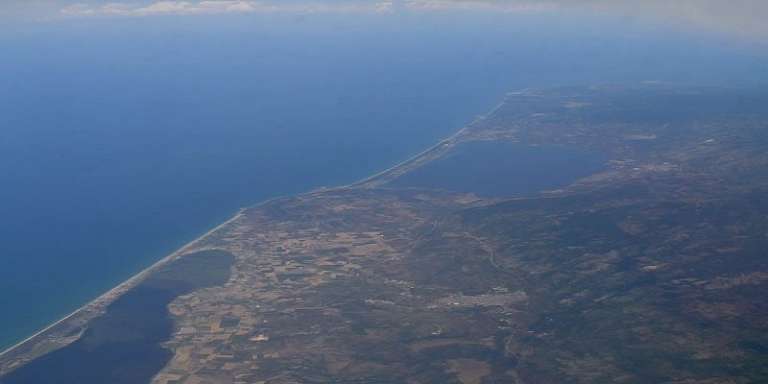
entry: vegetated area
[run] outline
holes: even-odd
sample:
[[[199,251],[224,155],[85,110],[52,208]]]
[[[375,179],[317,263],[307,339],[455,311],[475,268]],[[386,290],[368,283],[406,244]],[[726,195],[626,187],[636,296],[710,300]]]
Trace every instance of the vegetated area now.
[[[204,239],[200,248],[224,250],[235,256],[229,282],[175,297],[168,306],[173,320],[173,336],[161,345],[173,356],[151,383],[476,383],[755,383],[768,381],[768,302],[762,294],[768,287],[768,137],[768,92],[757,90],[646,86],[567,88],[511,93],[500,108],[408,162],[353,185],[273,200],[245,210],[234,222]],[[488,144],[494,148],[489,157],[504,162],[504,148],[555,148],[601,155],[600,166],[589,174],[564,174],[562,183],[531,194],[502,188],[500,193],[483,194],[491,180],[472,182],[477,175],[449,159],[488,156]],[[456,169],[442,168],[432,184],[415,176],[442,162]],[[500,166],[498,178],[515,173]]]

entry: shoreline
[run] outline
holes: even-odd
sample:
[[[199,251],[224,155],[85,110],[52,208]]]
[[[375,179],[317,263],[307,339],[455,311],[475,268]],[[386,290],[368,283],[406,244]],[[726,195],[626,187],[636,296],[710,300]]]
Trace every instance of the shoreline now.
[[[285,195],[270,198],[252,205],[241,208],[231,217],[193,240],[185,244],[175,251],[155,262],[99,296],[12,346],[0,351],[0,375],[4,374],[2,360],[24,346],[80,314],[90,310],[96,310],[95,314],[100,312],[113,301],[121,295],[132,288],[157,269],[188,252],[198,243],[241,217],[246,210],[255,207],[286,197]],[[437,157],[445,149],[456,143],[459,138],[473,127],[477,123],[492,115],[505,104],[507,98],[505,94],[501,101],[488,112],[480,115],[447,137],[439,140],[433,145],[401,161],[390,167],[351,183],[329,188],[322,187],[302,193],[296,195],[309,195],[330,190],[340,190],[360,188],[370,188],[378,186],[377,181],[383,179],[383,183],[387,182],[387,176],[391,175],[398,170],[405,168],[406,173],[412,164],[418,165],[418,160],[426,158],[429,162],[431,154],[437,152]],[[99,314],[97,314],[86,320],[88,322]],[[33,356],[30,360],[34,359],[40,356]]]
[[[433,154],[438,157],[446,150],[458,143],[462,136],[470,131],[476,125],[494,114],[498,111],[506,104],[508,95],[516,92],[508,92],[502,97],[502,101],[497,104],[487,112],[475,118],[455,132],[423,150],[390,167],[359,180],[349,184],[329,189],[366,188],[374,188],[381,184],[385,184],[389,181],[388,178],[393,174],[395,178],[400,175],[395,172],[404,168],[404,173],[409,171],[409,166],[414,165],[418,167],[420,160],[426,158],[428,162],[434,159],[428,157]],[[518,92],[524,92],[524,90]]]
[[[133,275],[119,284],[61,318],[50,324],[19,342],[1,351],[0,352],[0,360],[30,342],[85,311],[96,308],[100,306],[106,306],[123,293],[137,284],[157,269],[190,251],[196,244],[243,216],[244,209],[240,208],[233,216],[182,246],[176,250]]]

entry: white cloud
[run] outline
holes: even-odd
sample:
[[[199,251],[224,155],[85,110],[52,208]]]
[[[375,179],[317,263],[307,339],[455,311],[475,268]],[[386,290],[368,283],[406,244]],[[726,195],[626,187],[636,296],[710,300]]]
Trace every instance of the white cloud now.
[[[520,12],[531,12],[552,10],[559,8],[554,4],[545,1],[511,1],[507,2],[491,1],[451,0],[409,0],[404,2],[406,9],[417,11],[483,11]]]
[[[226,1],[201,1],[197,2],[183,1],[160,1],[146,5],[132,5],[128,3],[110,3],[103,5],[97,6],[85,4],[75,4],[64,8],[61,13],[65,15],[76,16],[115,15],[126,16],[139,16],[173,14],[229,13],[242,12],[249,12],[255,10],[250,1]]]
[[[503,12],[570,11],[578,11],[605,15],[611,17],[633,18],[658,21],[678,25],[697,26],[704,29],[750,36],[768,36],[768,1],[764,0],[407,0],[408,8],[424,10],[490,10]]]
[[[249,0],[214,0],[192,1],[172,1],[164,0],[144,5],[137,5],[129,3],[111,3],[103,5],[91,5],[83,3],[71,5],[62,9],[61,14],[68,16],[138,16],[171,15],[221,14],[232,13],[281,12],[327,13],[375,12],[379,13],[391,11],[392,1],[346,3],[310,2],[303,3],[289,2],[284,3]]]
[[[564,11],[599,14],[609,17],[617,17],[699,27],[707,30],[759,37],[768,37],[768,1],[764,0],[558,0],[334,0],[130,0],[124,0],[106,4],[92,0],[80,0],[84,3],[59,8],[62,16],[135,16],[255,13],[282,12],[287,13],[392,13],[400,11],[412,12],[483,11],[514,13],[526,13]],[[67,0],[24,0],[31,3],[55,1],[67,4]],[[12,2],[16,0],[0,0]]]

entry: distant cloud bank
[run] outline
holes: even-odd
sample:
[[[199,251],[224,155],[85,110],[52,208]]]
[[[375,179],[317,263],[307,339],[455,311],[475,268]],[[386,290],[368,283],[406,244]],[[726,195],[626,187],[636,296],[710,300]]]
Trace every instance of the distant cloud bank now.
[[[365,1],[340,3],[336,2],[289,2],[242,0],[175,1],[174,1],[163,0],[147,4],[138,4],[125,2],[96,5],[81,3],[70,5],[61,10],[61,15],[72,16],[141,16],[164,15],[185,15],[270,12],[290,12],[313,13],[346,12],[389,12],[392,8],[392,1],[370,2]]]
[[[476,11],[485,11],[511,13],[524,13],[572,11],[647,21],[697,27],[708,30],[762,38],[768,38],[768,0],[114,0],[0,0],[0,17],[8,17],[36,15],[40,18],[62,17],[102,17],[109,16],[138,17],[158,15],[182,15],[272,13],[372,13]]]
[[[439,10],[462,10],[485,9],[503,12],[561,11],[578,11],[604,14],[615,17],[642,19],[680,25],[695,26],[716,31],[763,38],[768,37],[768,0],[413,0],[405,2],[410,9]]]

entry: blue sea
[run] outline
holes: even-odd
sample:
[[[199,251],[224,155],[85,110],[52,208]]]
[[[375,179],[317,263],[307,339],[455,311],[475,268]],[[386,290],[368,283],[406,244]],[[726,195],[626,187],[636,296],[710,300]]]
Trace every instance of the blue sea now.
[[[566,17],[559,14],[520,15],[439,13],[411,15],[234,15],[56,20],[20,22],[0,26],[0,296],[0,348],[7,347],[84,304],[225,219],[242,207],[276,196],[351,182],[393,165],[454,132],[501,101],[506,91],[528,87],[659,81],[687,84],[744,85],[766,76],[766,56],[722,37],[702,37],[691,33],[593,16]]]

